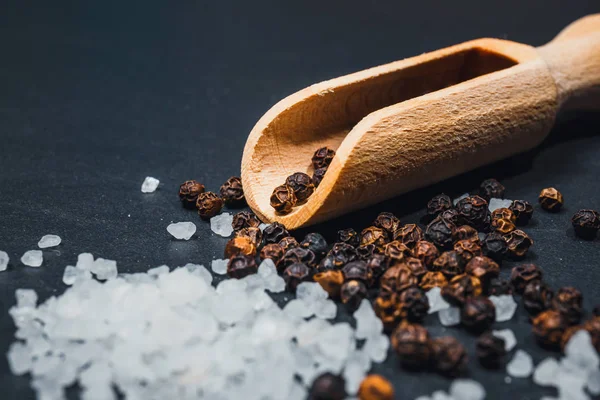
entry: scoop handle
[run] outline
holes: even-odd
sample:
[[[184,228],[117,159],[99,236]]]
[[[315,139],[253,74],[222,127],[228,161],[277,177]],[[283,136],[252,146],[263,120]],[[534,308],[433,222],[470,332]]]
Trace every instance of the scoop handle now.
[[[577,109],[600,110],[600,14],[593,14],[584,17],[572,23],[565,28],[551,41],[538,49],[539,54],[546,63],[556,83],[559,106],[563,109]]]

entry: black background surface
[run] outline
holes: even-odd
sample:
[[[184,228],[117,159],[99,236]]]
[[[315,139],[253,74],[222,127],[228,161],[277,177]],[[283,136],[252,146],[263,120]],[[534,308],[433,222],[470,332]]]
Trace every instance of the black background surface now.
[[[15,288],[35,288],[42,300],[65,291],[61,279],[64,266],[75,263],[77,254],[86,251],[118,261],[119,272],[142,271],[165,263],[172,267],[191,262],[207,264],[221,255],[226,239],[218,237],[195,214],[181,208],[176,195],[179,183],[193,177],[215,191],[227,177],[239,174],[240,158],[247,134],[261,115],[277,100],[312,83],[479,37],[499,37],[539,46],[549,40],[567,24],[583,15],[600,11],[597,1],[506,0],[501,2],[463,1],[239,1],[75,1],[39,2],[20,0],[3,2],[0,13],[0,245],[12,257],[8,271],[0,273],[0,355],[5,353],[14,336],[14,326],[6,311],[13,305]],[[600,208],[600,113],[579,114],[563,118],[540,149],[313,228],[331,235],[338,229],[348,227],[363,228],[382,210],[395,211],[404,222],[417,222],[426,199],[440,190],[455,196],[476,187],[482,178],[497,177],[507,186],[507,198],[535,201],[540,188],[554,185],[564,193],[566,210],[553,216],[537,209],[531,225],[526,228],[536,242],[529,259],[542,265],[551,286],[574,285],[583,290],[587,313],[598,300],[600,238],[588,243],[574,238],[568,219],[579,208]],[[398,368],[393,354],[386,363],[373,368],[393,381],[398,398],[407,399],[448,387],[449,381],[432,373],[408,373]],[[555,393],[534,386],[529,379],[513,379],[509,385],[504,382],[505,373],[484,371],[472,362],[469,375],[486,386],[490,398],[537,398]],[[12,377],[4,357],[0,356],[0,399],[33,399],[28,376]],[[534,345],[525,313],[520,306],[512,321],[495,325],[514,329],[519,347],[531,352],[536,363],[550,354]],[[42,234],[58,233],[64,240],[60,247],[44,251],[44,265],[38,269],[24,267],[19,260],[24,251],[35,248]],[[189,242],[172,241],[165,228],[172,221],[192,220],[199,226],[196,235]],[[162,180],[155,194],[142,194],[139,187],[147,174]],[[445,334],[434,315],[425,320],[433,336]],[[447,329],[465,343],[473,356],[473,340],[459,329]],[[338,318],[349,318],[342,309]]]

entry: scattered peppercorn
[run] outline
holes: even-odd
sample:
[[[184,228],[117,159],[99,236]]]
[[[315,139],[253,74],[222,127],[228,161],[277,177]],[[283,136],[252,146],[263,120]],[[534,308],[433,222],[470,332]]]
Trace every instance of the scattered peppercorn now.
[[[388,240],[388,236],[385,230],[374,226],[366,228],[361,232],[360,243],[361,246],[373,245],[377,247],[383,248]]]
[[[499,277],[499,268],[498,264],[488,257],[482,256],[475,256],[467,264],[465,268],[465,273],[473,276],[479,279],[484,292],[488,293],[493,279]]]
[[[315,187],[315,188],[319,186],[327,171],[327,168],[318,168],[314,170],[312,178],[312,181]]]
[[[461,310],[461,322],[464,327],[471,332],[478,333],[482,332],[490,328],[494,322],[496,316],[494,304],[486,297],[482,296],[474,296],[466,299]]]
[[[233,207],[240,207],[246,204],[241,178],[233,176],[229,178],[220,188],[220,194],[226,205]]]
[[[600,229],[600,213],[594,210],[583,209],[574,214],[571,220],[575,233],[579,237],[583,239],[589,240],[595,238],[595,237]]]
[[[351,228],[350,228],[338,231],[338,238],[339,242],[347,243],[348,244],[352,246],[356,247],[360,245],[360,237],[357,232],[353,229]]]
[[[486,332],[478,337],[476,344],[476,354],[480,363],[483,367],[493,369],[497,368],[501,365],[506,354],[505,344],[505,340],[492,334],[491,332]]]
[[[468,355],[463,345],[455,338],[451,336],[446,336],[433,339],[431,342],[431,346],[433,358],[433,366],[436,371],[445,376],[454,377],[462,375],[466,372],[468,363]]]
[[[258,227],[261,223],[257,216],[251,211],[242,211],[237,213],[233,216],[232,225],[233,230],[236,231],[246,228],[253,227]]]
[[[189,180],[180,185],[179,193],[179,197],[184,207],[192,209],[196,207],[197,198],[199,194],[204,193],[205,189],[204,185],[194,180]]]
[[[419,286],[419,279],[413,274],[411,269],[404,264],[398,264],[399,268],[397,270],[397,275],[395,291],[397,294],[411,287]],[[396,269],[393,267],[389,269]]]
[[[385,256],[380,254],[374,254],[367,262],[367,267],[372,271],[374,282],[378,282],[380,278],[384,273],[387,270],[388,266],[387,260]]]
[[[522,294],[524,290],[526,285],[530,282],[536,280],[541,280],[543,276],[543,272],[537,265],[533,264],[524,264],[519,266],[514,267],[511,272],[511,284],[516,293]]]
[[[228,241],[225,247],[224,253],[224,257],[228,259],[232,257],[240,254],[250,256],[254,256],[257,250],[256,246],[250,237],[244,236],[241,236],[232,238]]]
[[[422,240],[416,243],[412,253],[414,257],[421,260],[426,267],[432,267],[433,263],[439,256],[439,252],[436,246],[432,242]]]
[[[503,258],[508,251],[508,244],[505,238],[501,234],[494,232],[490,232],[485,238],[482,242],[481,246],[483,254],[488,257],[499,263]]]
[[[399,241],[395,240],[385,245],[384,255],[395,262],[399,262],[404,260],[407,258],[412,256],[412,250],[406,245]]]
[[[397,229],[393,237],[394,241],[399,241],[410,248],[414,248],[417,242],[423,240],[424,236],[423,230],[419,226],[415,224],[407,224]]]
[[[271,243],[264,246],[263,247],[260,252],[260,258],[263,260],[268,258],[272,260],[275,265],[277,265],[283,256],[284,253],[282,248],[277,244]]]
[[[370,374],[364,378],[360,385],[358,393],[358,398],[361,400],[394,400],[394,391],[393,387],[389,381],[380,375]]]
[[[347,396],[345,389],[345,382],[343,378],[328,372],[317,377],[313,382],[310,389],[309,388],[308,400],[344,400]]]
[[[339,299],[342,286],[344,282],[344,274],[339,270],[327,270],[325,271],[316,273],[313,278],[315,282],[319,283],[324,290],[328,293],[331,298],[335,299]]]
[[[307,249],[299,247],[294,247],[285,252],[282,258],[277,266],[279,270],[284,270],[289,266],[293,264],[300,263],[308,267],[313,268],[316,266],[316,258],[315,254],[311,251]]]
[[[381,292],[386,292],[391,294],[395,294],[398,291],[397,288],[400,272],[403,268],[402,264],[397,264],[387,269],[380,278],[380,286]],[[409,270],[405,267],[404,269]]]
[[[421,279],[419,286],[424,290],[427,291],[435,287],[441,287],[445,286],[448,282],[445,276],[442,272],[438,272],[430,271],[425,274]]]
[[[303,263],[295,263],[290,265],[284,270],[283,274],[283,278],[286,284],[286,290],[295,293],[298,285],[303,282],[310,281],[311,277],[311,269]]]
[[[516,224],[520,226],[526,225],[530,220],[533,214],[533,209],[532,205],[528,202],[524,200],[514,200],[509,208],[515,216],[516,220]]]
[[[374,311],[376,315],[383,323],[384,329],[388,333],[395,327],[397,319],[396,302],[396,294],[387,292],[380,292],[379,296],[375,300],[373,304]]]
[[[478,235],[478,231],[474,228],[468,225],[463,225],[458,227],[455,231],[455,235],[454,239],[457,241],[461,241],[466,240],[479,244],[480,240]]]
[[[325,239],[321,234],[317,233],[308,233],[300,244],[301,247],[311,250],[317,257],[319,259],[326,255],[328,249],[328,245]]]
[[[358,280],[364,282],[368,286],[372,285],[373,276],[371,270],[367,267],[367,263],[361,260],[358,260],[347,263],[342,269],[342,272],[346,281],[351,280]]]
[[[559,348],[561,342],[562,336],[568,325],[565,319],[561,313],[555,310],[546,310],[532,319],[532,331],[538,343],[544,347],[551,348]]]
[[[505,187],[499,182],[495,179],[491,178],[493,179],[488,179],[483,181],[480,185],[480,190],[479,190],[481,197],[482,197],[489,201],[492,198],[497,198],[501,199],[504,198],[505,192]]]
[[[294,192],[297,202],[304,202],[314,193],[315,187],[310,176],[306,174],[301,172],[297,172],[287,177],[285,185],[291,187]]]
[[[470,261],[473,257],[482,255],[482,249],[478,243],[470,240],[458,240],[454,245],[454,250],[461,260],[463,264],[465,264]]]
[[[401,364],[405,367],[411,369],[420,369],[428,365],[432,357],[432,353],[431,344],[428,331],[421,325],[407,322],[403,322],[395,329],[391,336],[391,344],[397,354]]]
[[[564,203],[563,197],[561,193],[556,189],[552,187],[542,189],[539,195],[538,200],[541,206],[544,210],[552,212],[556,212],[560,210]]]
[[[537,279],[529,282],[525,286],[522,295],[523,306],[530,315],[535,316],[539,314],[539,313],[548,309],[552,306],[552,301],[554,294],[552,290],[540,279]]]
[[[506,219],[510,221],[514,224],[516,223],[516,217],[514,213],[508,208],[499,208],[495,210],[491,213],[491,215],[492,219],[496,219],[501,218]]]
[[[497,232],[501,234],[507,234],[515,230],[517,228],[516,227],[512,221],[508,219],[502,218],[494,218],[496,219],[492,219],[491,226],[492,229]]]
[[[250,238],[255,246],[258,248],[262,242],[262,232],[259,228],[253,227],[248,227],[234,232],[236,237],[240,237],[244,236]]]
[[[459,213],[461,221],[465,224],[472,226],[477,229],[482,230],[489,226],[491,219],[487,201],[479,196],[475,195],[460,199],[456,205],[456,209]]]
[[[451,247],[453,243],[453,237],[455,232],[456,226],[454,223],[441,217],[437,217],[426,227],[425,235],[429,241],[433,242],[437,246],[442,249],[446,249]]]
[[[403,261],[401,265],[404,266],[408,267],[411,271],[417,278],[419,280],[428,272],[423,263],[418,259],[413,257],[409,257]]]
[[[359,258],[366,261],[370,259],[374,254],[383,254],[384,252],[384,247],[379,247],[373,244],[369,244],[367,245],[363,245],[359,246],[356,248],[356,252]]]
[[[218,214],[221,210],[223,206],[223,200],[219,196],[212,192],[203,192],[198,195],[196,205],[198,212],[199,216],[203,219],[209,219],[213,217]]]
[[[257,273],[258,267],[253,256],[241,254],[239,254],[232,257],[229,261],[227,267],[227,275],[231,278],[240,279],[246,276]]]
[[[400,220],[396,216],[391,213],[387,212],[381,212],[377,217],[373,223],[374,226],[382,229],[386,231],[389,237],[393,237],[396,231],[400,228],[401,224]]]
[[[433,197],[427,204],[427,213],[432,219],[438,216],[442,212],[446,210],[451,209],[453,206],[451,198],[445,194],[442,193]]]
[[[299,247],[300,245],[295,238],[291,236],[287,236],[287,237],[282,238],[278,244],[283,250],[285,254],[288,250]]]
[[[270,198],[270,203],[273,208],[278,212],[284,214],[291,212],[297,201],[294,191],[290,186],[286,185],[281,185],[275,188]]]
[[[456,208],[450,208],[440,213],[438,216],[439,217],[446,220],[451,222],[456,226],[460,225],[460,215]]]
[[[577,324],[581,319],[583,312],[582,308],[583,306],[583,297],[580,291],[573,287],[565,287],[558,289],[552,300],[552,307],[561,313],[569,325]]]
[[[522,230],[515,230],[506,235],[506,241],[508,248],[507,254],[514,259],[522,259],[527,253],[529,249],[533,244],[533,240]]]
[[[285,226],[278,222],[274,222],[266,227],[263,231],[263,240],[264,244],[274,243],[276,244],[280,242],[284,237],[291,236],[285,227]]]
[[[335,243],[326,258],[330,257],[332,264],[333,268],[340,268],[344,265],[359,258],[356,249],[352,246],[346,243],[341,242],[339,243]]]
[[[330,164],[335,155],[335,151],[327,147],[323,147],[316,150],[312,158],[312,163],[315,169],[320,168],[327,168]]]
[[[344,283],[341,288],[341,299],[342,303],[346,305],[351,312],[355,311],[359,306],[363,299],[367,298],[367,289],[366,285],[362,282],[357,280],[349,280]]]
[[[427,316],[429,309],[429,301],[423,290],[416,286],[412,286],[404,290],[398,295],[397,302],[397,314],[398,318],[412,322],[420,322]]]
[[[512,287],[510,281],[499,277],[491,279],[486,291],[487,296],[493,296],[491,295],[498,296],[503,295],[512,294]]]
[[[446,251],[441,254],[434,262],[431,270],[441,272],[449,279],[464,272],[464,266],[463,261],[456,251]]]
[[[461,307],[469,297],[478,296],[482,294],[482,288],[481,281],[476,277],[471,275],[463,274],[456,276],[449,281],[447,285],[442,288],[441,293],[442,297],[450,304]]]

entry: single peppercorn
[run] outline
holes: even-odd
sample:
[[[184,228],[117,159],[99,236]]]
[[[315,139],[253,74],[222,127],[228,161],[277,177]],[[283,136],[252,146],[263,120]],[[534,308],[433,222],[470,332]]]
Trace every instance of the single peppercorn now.
[[[231,278],[240,279],[246,276],[257,273],[258,267],[253,256],[241,254],[239,254],[232,257],[229,261],[227,267],[227,275]]]
[[[285,184],[290,187],[291,187],[294,192],[297,202],[304,202],[314,193],[315,187],[310,176],[306,174],[301,172],[297,172],[287,177]]]
[[[597,234],[600,229],[600,215],[597,211],[593,210],[583,209],[574,214],[571,220],[574,231],[577,236],[583,239],[590,240],[596,237]]]
[[[240,207],[246,204],[241,178],[233,176],[229,178],[220,188],[220,194],[226,205],[233,207]]]
[[[476,229],[468,225],[463,225],[458,227],[455,231],[454,240],[458,242],[461,241],[470,241],[476,244],[479,244],[480,240],[478,233]]]
[[[232,223],[232,227],[234,231],[237,231],[245,228],[254,227],[258,228],[261,223],[257,216],[251,211],[242,211],[237,213],[233,216]]]
[[[446,220],[451,222],[456,226],[460,225],[460,215],[457,209],[453,208],[450,208],[440,213],[438,216],[439,217]]]
[[[525,285],[522,295],[523,306],[530,315],[535,316],[539,314],[539,313],[548,309],[552,306],[552,300],[554,296],[553,291],[544,283],[539,279],[530,281]]]
[[[461,324],[468,330],[475,333],[480,333],[490,328],[494,322],[496,317],[495,306],[487,297],[481,296],[474,296],[466,299],[461,310]]]
[[[445,286],[448,282],[446,276],[441,272],[436,272],[430,271],[425,274],[421,279],[419,286],[424,290],[427,291],[435,287],[441,287]]]
[[[423,290],[416,286],[412,286],[402,291],[397,297],[397,314],[398,318],[412,322],[420,322],[427,316],[429,309],[429,301]]]
[[[380,375],[370,374],[364,378],[360,385],[358,393],[358,398],[361,400],[394,400],[394,391],[393,387],[389,381]]]
[[[340,268],[344,265],[354,260],[358,259],[357,250],[352,246],[346,243],[340,242],[334,244],[332,248],[328,253],[328,257],[330,257],[334,268]]]
[[[375,313],[378,318],[382,321],[385,331],[389,333],[395,326],[397,321],[396,302],[396,294],[385,292],[381,292],[379,296],[374,300],[373,307]]]
[[[414,275],[410,269],[402,264],[400,264],[398,270],[397,268],[397,273],[395,291],[397,294],[409,288],[418,286],[420,280]]]
[[[353,229],[351,228],[350,228],[338,231],[338,238],[339,242],[347,243],[348,244],[352,246],[356,247],[360,245],[360,237],[357,232]]]
[[[406,245],[399,241],[393,241],[385,245],[384,255],[394,262],[400,262],[407,258],[412,256],[412,250]]]
[[[289,266],[293,264],[300,263],[308,267],[313,268],[316,266],[316,258],[313,252],[307,249],[299,247],[294,247],[285,252],[277,267],[279,271],[286,269]]]
[[[492,219],[496,219],[501,218],[506,219],[510,221],[514,224],[516,223],[516,217],[514,213],[508,208],[506,208],[502,207],[502,208],[495,209],[491,214]]]
[[[330,164],[335,155],[335,151],[327,147],[323,147],[316,150],[312,158],[312,164],[315,169],[322,168],[327,168]]]
[[[496,232],[490,232],[485,238],[482,242],[481,246],[483,254],[488,257],[499,263],[500,263],[508,251],[508,244],[504,236]]]
[[[344,400],[347,396],[345,389],[345,382],[343,378],[328,372],[317,377],[313,382],[309,390],[308,399],[306,400]]]
[[[492,230],[493,230],[501,234],[507,234],[515,230],[517,228],[516,227],[512,221],[508,219],[502,218],[494,218],[496,219],[492,219],[491,226]]]
[[[273,243],[277,244],[285,237],[291,236],[285,227],[285,226],[278,222],[274,222],[266,227],[263,231],[263,240],[264,244],[268,244]]]
[[[455,338],[451,336],[446,336],[433,339],[431,343],[433,366],[436,371],[441,374],[450,377],[454,377],[462,375],[466,372],[468,363],[468,355],[463,345]]]
[[[506,240],[508,248],[507,254],[514,259],[522,259],[527,253],[529,249],[534,243],[532,239],[522,230],[515,230],[506,235]]]
[[[340,295],[342,303],[346,305],[351,312],[355,311],[359,306],[363,299],[367,298],[367,289],[366,285],[362,282],[357,280],[349,280],[344,283],[341,288],[341,293]]]
[[[476,242],[469,240],[459,240],[454,245],[454,250],[461,260],[465,264],[470,261],[474,257],[482,255],[482,250],[480,246]]]
[[[367,262],[367,267],[370,269],[373,276],[374,282],[379,282],[380,277],[384,274],[388,267],[388,263],[385,256],[380,254],[374,254]]]
[[[488,293],[491,283],[491,281],[499,276],[499,265],[490,258],[483,256],[475,256],[467,264],[465,268],[465,273],[478,278],[481,283],[484,292]]]
[[[234,237],[228,241],[225,247],[224,253],[224,257],[227,259],[240,254],[250,256],[256,255],[256,246],[250,237],[244,236]]]
[[[223,200],[219,196],[212,192],[204,192],[199,194],[197,199],[196,206],[198,210],[198,213],[201,218],[206,220],[211,218],[218,214],[221,210],[223,206]]]
[[[540,206],[545,210],[551,212],[558,212],[564,204],[563,196],[556,188],[550,187],[541,190],[538,199]]]
[[[532,205],[528,202],[524,200],[514,200],[508,208],[512,211],[516,218],[516,225],[521,226],[526,225],[530,220],[533,214],[533,209]]]
[[[198,196],[205,191],[205,187],[200,183],[194,180],[188,180],[180,185],[179,193],[179,197],[184,207],[192,209],[196,207],[196,204]]]
[[[288,266],[283,272],[283,278],[286,284],[286,289],[294,294],[298,285],[303,282],[310,281],[312,272],[309,267],[302,263],[295,263]]]
[[[321,234],[317,233],[308,233],[300,244],[301,247],[306,248],[312,251],[317,257],[319,259],[326,255],[328,249],[328,245],[325,239]]]
[[[453,243],[453,237],[456,229],[456,225],[450,221],[440,217],[436,217],[427,227],[425,233],[426,238],[437,246],[442,249],[446,249],[451,247]]]
[[[406,259],[400,265],[405,266],[410,269],[412,273],[416,276],[419,281],[428,271],[425,267],[421,260],[418,259],[413,257],[410,257]]]
[[[482,294],[482,288],[481,281],[476,277],[471,275],[463,274],[456,276],[449,281],[447,285],[442,288],[441,295],[447,302],[455,306],[462,306],[468,297],[478,296]]]
[[[251,239],[254,245],[258,248],[262,242],[262,232],[259,228],[253,227],[247,227],[249,228],[244,228],[235,232],[235,237],[247,237]]]
[[[382,229],[377,227],[372,226],[367,228],[366,228],[361,232],[360,245],[362,246],[373,245],[377,247],[383,248],[388,241],[388,236],[386,231]]]
[[[580,291],[573,287],[563,287],[558,289],[552,300],[552,307],[563,315],[566,321],[570,325],[574,325],[580,321],[583,313],[582,306],[583,308],[583,297]]]
[[[522,294],[524,290],[526,285],[530,282],[536,280],[541,280],[543,276],[543,272],[539,267],[534,264],[522,264],[524,265],[517,266],[512,269],[510,278],[512,286],[516,293]]]
[[[491,178],[483,181],[480,185],[480,189],[479,190],[480,196],[489,201],[492,198],[497,198],[501,199],[504,198],[505,192],[505,187],[499,182],[495,179]]]
[[[486,200],[479,196],[475,195],[460,199],[456,205],[456,209],[459,213],[461,222],[480,230],[487,228],[491,220],[491,216],[488,208],[488,204]]]
[[[268,258],[272,260],[276,266],[284,255],[283,249],[279,245],[274,243],[271,243],[264,246],[263,247],[260,252],[260,258],[263,260]]]
[[[495,336],[490,332],[486,332],[478,337],[476,344],[476,354],[480,363],[483,367],[493,369],[497,368],[502,364],[503,360],[506,355],[505,340],[499,337]]]
[[[451,209],[453,206],[451,198],[445,194],[442,193],[435,196],[427,203],[427,213],[432,219],[438,216],[442,212],[446,210]]]
[[[551,348],[559,348],[561,342],[562,336],[568,325],[565,319],[561,313],[555,310],[546,310],[534,317],[532,321],[532,331],[538,343],[544,347]]]
[[[340,297],[341,288],[344,282],[344,274],[339,270],[328,270],[316,273],[313,277],[313,280],[321,285],[322,288],[328,293],[330,298],[337,299]]]
[[[393,239],[402,243],[410,248],[414,248],[417,242],[423,240],[424,236],[423,230],[419,226],[415,224],[406,224],[398,229],[394,234]]]
[[[426,241],[420,241],[415,244],[413,251],[413,256],[418,259],[421,260],[426,267],[432,267],[433,263],[439,256],[439,251],[436,246],[432,242]]]
[[[295,194],[293,190],[290,186],[286,185],[281,185],[275,188],[270,198],[270,203],[273,208],[278,212],[284,214],[290,213],[297,202]]]
[[[391,294],[395,294],[398,290],[397,289],[398,278],[401,270],[402,270],[402,266],[399,264],[392,266],[386,270],[380,278],[380,281],[379,281],[381,292],[386,292]]]
[[[445,251],[434,261],[433,265],[432,270],[441,272],[449,279],[464,272],[464,266],[463,261],[456,251]]]
[[[403,322],[395,329],[391,336],[391,343],[402,365],[407,368],[414,369],[419,369],[428,365],[432,357],[432,353],[431,344],[428,331],[421,325],[407,322]]]
[[[314,170],[312,178],[312,181],[315,187],[315,188],[319,186],[327,171],[326,167],[322,168],[318,168]]]
[[[295,238],[291,236],[287,236],[287,237],[282,238],[278,245],[283,249],[284,253],[294,248],[296,248],[300,246],[300,245]]]
[[[396,216],[391,213],[387,212],[381,212],[377,217],[373,223],[374,226],[382,229],[386,231],[389,237],[393,237],[396,231],[400,228],[401,224],[400,220]]]
[[[357,260],[348,263],[342,268],[342,272],[346,281],[353,280],[358,280],[364,282],[367,286],[371,286],[373,282],[373,276],[371,270],[367,267],[367,263],[361,260]]]
[[[510,281],[499,277],[497,278],[492,278],[489,283],[484,293],[489,296],[499,296],[503,295],[512,294],[512,287]]]
[[[358,246],[356,249],[357,254],[359,258],[366,261],[370,259],[373,255],[378,254],[384,254],[384,247],[379,247],[373,244],[368,244],[370,245]]]

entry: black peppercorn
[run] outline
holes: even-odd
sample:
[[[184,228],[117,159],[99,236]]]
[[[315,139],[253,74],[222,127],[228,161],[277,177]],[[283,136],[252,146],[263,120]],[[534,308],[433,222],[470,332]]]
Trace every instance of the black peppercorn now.
[[[414,248],[417,242],[423,240],[424,236],[423,230],[415,224],[406,224],[400,228],[396,231],[393,237],[394,241],[399,241],[410,248]]]
[[[236,237],[240,237],[244,236],[250,238],[255,246],[258,248],[262,242],[262,232],[259,228],[253,227],[248,227],[234,232]]]
[[[425,274],[421,279],[419,286],[424,290],[427,291],[435,287],[441,287],[445,286],[448,282],[446,277],[442,272],[438,272],[430,271]]]
[[[454,208],[450,208],[440,213],[438,216],[439,217],[451,222],[456,226],[460,225],[460,215],[458,211]]]
[[[467,353],[463,345],[455,338],[451,336],[447,336],[434,339],[431,342],[434,369],[441,374],[450,377],[454,377],[462,375],[467,371],[468,359]]]
[[[454,238],[456,242],[460,241],[467,240],[477,244],[479,244],[480,240],[478,235],[478,231],[474,228],[468,225],[463,225],[456,228]]]
[[[483,332],[491,327],[495,320],[496,316],[494,304],[486,297],[482,296],[476,296],[474,297],[470,297],[466,299],[461,310],[461,324],[468,330],[475,333]]]
[[[311,269],[303,263],[295,263],[290,265],[284,270],[283,275],[284,280],[286,284],[286,289],[291,292],[295,293],[298,285],[303,282],[310,281],[312,273]]]
[[[393,237],[396,231],[400,228],[401,222],[396,216],[391,213],[387,212],[381,212],[377,217],[373,223],[374,226],[380,228],[384,230],[388,233],[389,237]]]
[[[233,216],[232,225],[233,230],[237,231],[245,228],[254,227],[258,228],[261,223],[257,216],[253,212],[249,211],[242,211],[237,213]]]
[[[358,259],[357,251],[354,247],[346,243],[341,242],[339,243],[335,243],[332,248],[328,254],[328,257],[331,257],[331,261],[334,268],[340,268],[344,265],[354,260]]]
[[[431,270],[436,271],[442,272],[447,278],[451,278],[464,272],[464,266],[463,261],[456,251],[446,251],[439,256],[434,262]]]
[[[282,238],[278,244],[283,250],[285,254],[288,250],[299,247],[300,245],[295,238],[291,236],[287,236],[287,237]]]
[[[227,275],[232,278],[240,279],[251,274],[255,274],[257,272],[258,268],[255,261],[254,256],[250,256],[242,254],[239,254],[232,257],[229,261],[227,267]]]
[[[416,276],[419,281],[428,271],[425,267],[421,260],[413,257],[409,257],[404,260],[400,265],[405,266],[410,269],[412,273]]]
[[[376,315],[382,322],[384,327],[385,332],[389,332],[395,327],[397,320],[396,301],[397,295],[394,293],[384,292],[380,292],[380,294],[373,303],[373,308]]]
[[[488,204],[486,200],[479,196],[475,195],[464,198],[458,201],[456,205],[456,209],[459,213],[460,219],[463,223],[471,226],[480,230],[487,228],[489,225],[491,220],[491,216],[488,208]]]
[[[469,297],[482,295],[482,288],[481,281],[476,277],[471,275],[463,274],[456,276],[449,281],[447,285],[442,288],[441,293],[442,297],[449,303],[455,306],[462,306]]]
[[[552,300],[552,307],[563,315],[566,321],[570,325],[574,325],[580,321],[583,313],[582,309],[583,301],[583,297],[580,291],[573,287],[563,287],[558,290]]]
[[[515,292],[522,295],[526,285],[530,282],[536,280],[541,280],[543,276],[543,272],[539,267],[534,264],[525,264],[518,266],[514,267],[511,272],[511,284]]]
[[[304,202],[314,193],[315,187],[312,181],[311,177],[306,174],[301,172],[297,172],[287,177],[285,184],[292,188],[298,202]]]
[[[310,389],[309,388],[308,400],[344,400],[347,396],[345,389],[345,382],[343,378],[328,372],[317,377],[313,382]]]
[[[301,263],[313,269],[316,265],[316,259],[315,254],[311,251],[307,249],[299,247],[294,247],[285,252],[277,267],[280,271],[285,269],[292,264]]]
[[[542,190],[539,195],[538,200],[541,207],[546,211],[555,212],[559,211],[564,203],[563,197],[561,193],[556,189],[551,187],[543,189]]]
[[[272,260],[275,265],[277,265],[283,256],[284,253],[282,248],[277,244],[271,243],[264,246],[263,247],[260,252],[260,258],[263,260],[268,258]]]
[[[480,196],[489,201],[492,198],[497,198],[501,199],[504,198],[505,191],[505,187],[501,184],[497,180],[492,178],[493,179],[488,179],[483,181],[480,185],[480,191],[479,189]]]
[[[327,168],[330,164],[335,155],[335,151],[327,147],[323,147],[316,150],[312,158],[312,163],[315,169],[322,168]]]
[[[357,260],[347,263],[342,269],[343,274],[346,281],[351,280],[358,280],[364,282],[367,286],[371,286],[373,282],[373,278],[372,271],[367,267],[367,263],[361,260]]]
[[[501,234],[494,232],[488,234],[482,242],[481,246],[483,254],[488,257],[499,263],[504,257],[508,251],[508,245],[505,238]]]
[[[240,207],[246,204],[241,178],[237,177],[230,177],[220,188],[220,194],[224,201],[227,206],[234,207]]]
[[[273,208],[278,212],[284,214],[291,212],[297,201],[294,191],[290,186],[286,185],[281,185],[275,188],[270,198],[270,203]]]
[[[407,258],[412,256],[412,250],[406,245],[399,241],[393,241],[385,245],[385,249],[384,252],[385,256],[393,262],[398,262],[402,261]]]
[[[373,255],[378,254],[383,254],[384,252],[384,247],[378,247],[373,244],[368,244],[370,245],[358,246],[356,249],[357,254],[359,258],[365,261],[369,260]]]
[[[316,273],[313,277],[313,280],[321,285],[331,298],[336,299],[340,297],[341,288],[344,282],[344,274],[339,270],[328,270]]]
[[[509,294],[512,294],[512,287],[509,281],[500,277],[491,279],[484,293],[489,296],[497,296]]]
[[[496,219],[501,218],[506,219],[510,221],[514,224],[516,223],[516,217],[514,213],[508,208],[501,207],[503,208],[498,208],[494,210],[491,214],[492,219]]]
[[[477,338],[476,347],[476,354],[480,363],[483,367],[492,369],[497,368],[501,365],[506,354],[505,340],[499,337],[494,336],[491,332],[486,332]]]
[[[415,244],[413,251],[413,256],[418,259],[421,260],[426,267],[432,267],[433,263],[439,256],[439,252],[437,248],[433,243],[426,241],[420,241]]]
[[[578,211],[571,219],[572,225],[577,236],[583,239],[589,240],[594,238],[597,234],[600,229],[600,213],[594,210],[587,210],[583,209]]]
[[[546,310],[535,317],[532,321],[532,331],[538,343],[544,347],[551,348],[559,348],[563,334],[568,326],[567,322],[561,313],[555,310]]]
[[[456,225],[450,221],[440,217],[436,217],[426,228],[425,235],[429,241],[433,242],[437,246],[442,249],[446,249],[451,247],[453,243],[453,238],[456,227]]]
[[[318,168],[314,170],[312,178],[312,181],[315,187],[315,188],[319,186],[327,171],[327,168]]]
[[[196,202],[199,194],[204,193],[205,189],[204,185],[194,180],[189,180],[180,185],[179,193],[179,197],[184,207],[192,209],[196,207]]]
[[[508,248],[507,254],[513,259],[522,259],[527,253],[529,249],[534,243],[532,239],[522,230],[515,230],[506,235],[506,241]]]
[[[223,206],[223,200],[219,196],[212,192],[205,192],[198,195],[196,205],[198,212],[199,216],[203,219],[209,219],[213,217],[218,214],[221,210]]]
[[[256,253],[256,246],[250,237],[243,236],[233,238],[228,241],[225,247],[224,254],[224,258],[228,259],[236,255],[243,254],[243,255],[254,256]]]
[[[351,228],[350,228],[338,231],[338,238],[339,242],[347,243],[348,244],[352,246],[356,247],[360,245],[360,237],[357,232],[353,229]]]
[[[414,275],[410,269],[402,264],[400,264],[398,269],[396,270],[397,272],[395,291],[397,294],[407,289],[412,287],[416,287],[419,283],[419,279]],[[395,267],[391,267],[388,271],[396,269]],[[387,289],[387,286],[384,288]]]
[[[382,249],[388,241],[388,236],[386,231],[382,229],[377,227],[373,226],[366,228],[361,232],[360,245],[362,246],[373,245]]]
[[[432,219],[438,216],[440,213],[453,207],[451,198],[443,193],[433,197],[427,204],[427,213]]]
[[[528,202],[524,200],[514,200],[508,208],[512,211],[516,218],[516,224],[520,226],[526,225],[532,217],[533,213],[533,209],[532,205]]]
[[[312,251],[316,255],[319,260],[327,253],[328,245],[325,239],[321,234],[317,233],[308,233],[300,244],[301,247],[306,248]]]
[[[476,256],[470,260],[467,264],[464,272],[477,278],[478,278],[481,283],[484,292],[488,294],[491,284],[492,280],[498,277],[499,273],[499,265],[491,259],[487,257],[483,256]]]
[[[419,369],[428,365],[432,357],[432,353],[431,344],[428,331],[421,325],[413,323],[403,322],[395,329],[391,336],[391,343],[398,356],[400,362],[404,367],[412,369]]]
[[[427,316],[429,308],[429,301],[423,290],[418,287],[414,286],[402,291],[397,297],[397,314],[398,318],[414,322],[420,322]]]
[[[278,222],[274,222],[266,227],[263,231],[263,240],[264,244],[268,244],[273,243],[277,244],[285,237],[291,236],[285,227],[285,226]]]
[[[529,314],[533,316],[538,315],[539,313],[548,309],[552,306],[553,291],[544,283],[539,279],[528,282],[525,286],[522,295],[522,299],[524,307]]]
[[[352,312],[359,308],[361,301],[367,297],[367,289],[366,285],[362,282],[357,280],[349,280],[344,283],[341,288],[341,299],[342,303],[346,305],[351,312]]]
[[[460,258],[465,265],[468,262],[474,257],[482,255],[482,250],[478,243],[470,240],[459,240],[454,245],[454,250]]]
[[[402,268],[401,264],[397,264],[388,268],[383,274],[380,278],[379,282],[380,286],[381,292],[386,292],[394,295],[397,291],[397,285],[399,273]]]
[[[374,281],[378,282],[380,278],[385,272],[388,268],[388,264],[387,260],[385,256],[380,254],[374,254],[367,262],[367,266],[371,271]]]

